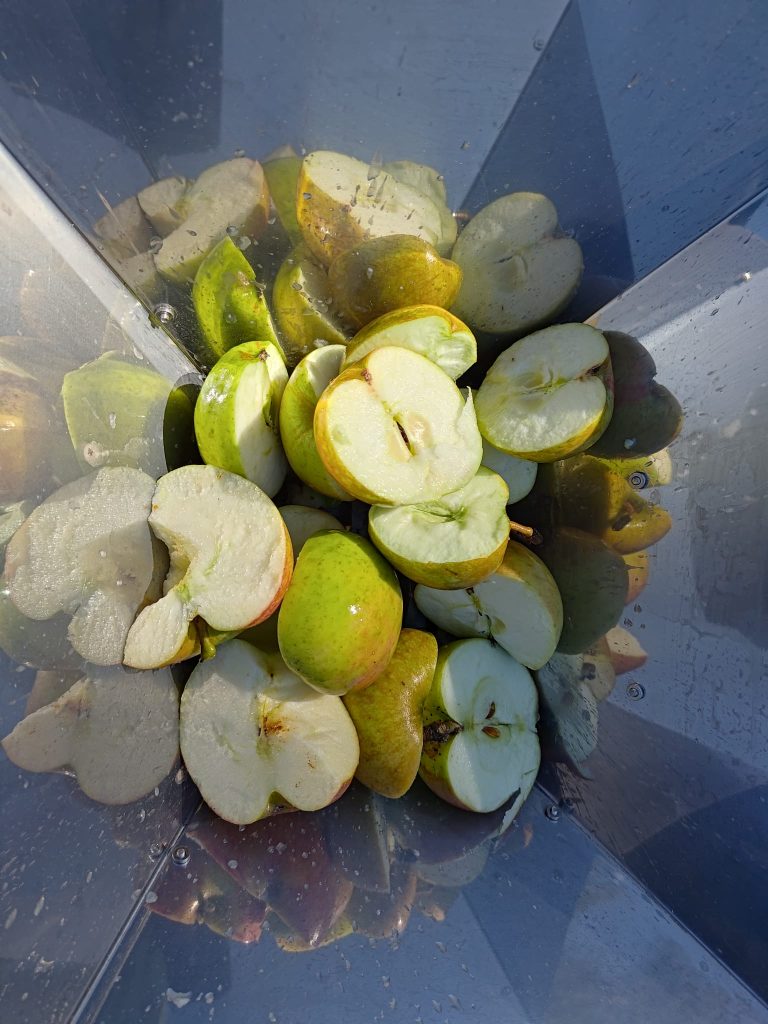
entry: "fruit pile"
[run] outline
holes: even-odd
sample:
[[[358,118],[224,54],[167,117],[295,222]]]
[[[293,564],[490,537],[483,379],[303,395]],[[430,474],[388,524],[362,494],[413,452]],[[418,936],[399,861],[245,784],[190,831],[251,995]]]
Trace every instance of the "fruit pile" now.
[[[171,769],[179,750],[207,805],[229,823],[250,824],[283,809],[315,811],[334,803],[355,777],[383,797],[402,797],[419,776],[439,797],[468,811],[489,812],[504,807],[508,825],[532,789],[544,749],[578,766],[596,745],[597,703],[611,691],[616,673],[641,666],[646,654],[616,623],[648,572],[643,551],[670,530],[669,514],[639,496],[636,486],[670,481],[667,446],[680,428],[680,405],[655,379],[654,361],[635,339],[577,322],[544,327],[566,306],[579,283],[583,263],[578,243],[559,231],[555,209],[545,196],[516,192],[480,210],[458,236],[440,174],[411,162],[369,165],[337,153],[320,152],[256,161],[240,158],[207,169],[193,184],[177,177],[152,185],[96,226],[106,255],[141,292],[190,288],[197,325],[187,344],[208,373],[194,405],[194,432],[203,464],[185,457],[157,467],[190,428],[190,400],[152,371],[108,353],[63,375],[61,394],[66,426],[82,472],[33,507],[19,505],[9,529],[0,607],[0,647],[20,662],[60,672],[52,679],[40,672],[29,713],[2,743],[11,760],[32,771],[72,768],[86,794],[109,803],[127,802],[152,789]],[[279,237],[292,245],[276,272],[269,298],[245,252],[262,242],[279,252]],[[179,697],[170,666],[199,657]]]

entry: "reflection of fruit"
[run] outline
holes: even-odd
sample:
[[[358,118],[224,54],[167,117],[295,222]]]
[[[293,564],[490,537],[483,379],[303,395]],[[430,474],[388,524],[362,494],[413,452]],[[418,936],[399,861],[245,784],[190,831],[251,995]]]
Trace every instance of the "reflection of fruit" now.
[[[238,476],[213,467],[188,465],[163,476],[154,491],[150,521],[153,531],[172,552],[172,571],[176,562],[174,584],[161,599],[142,610],[130,630],[125,646],[124,663],[136,668],[150,668],[180,660],[195,653],[189,642],[192,622],[198,615],[215,630],[229,631],[242,630],[268,617],[279,603],[290,578],[293,561],[288,533],[276,507],[257,486]]]
[[[598,702],[606,699],[614,689],[616,677],[616,672],[612,663],[608,642],[606,638],[612,630],[605,637],[601,638],[581,655],[581,665],[580,680],[586,684]]]
[[[128,258],[146,251],[149,247],[152,234],[152,229],[136,197],[131,196],[113,207],[108,207],[107,213],[94,224],[94,229],[100,238],[107,243],[114,254],[122,258]]]
[[[343,364],[345,368],[363,358],[375,348],[394,346],[412,349],[434,362],[453,379],[460,377],[476,360],[476,341],[469,328],[449,312],[436,306],[421,304],[393,310],[371,321],[354,336],[347,346]]]
[[[336,310],[326,271],[304,246],[300,246],[285,259],[278,272],[274,282],[272,294],[272,305],[285,347],[288,365],[295,365],[307,354],[325,345],[345,344],[349,333],[347,325]]]
[[[301,234],[296,216],[297,188],[302,159],[294,153],[287,152],[265,159],[262,164],[270,195],[280,221],[292,244],[297,245],[301,240]]]
[[[489,844],[485,843],[475,847],[462,856],[453,860],[436,864],[427,864],[417,860],[415,866],[416,874],[420,880],[434,886],[460,888],[474,881],[482,872],[488,860],[489,851]]]
[[[403,629],[389,664],[367,688],[346,694],[344,701],[357,730],[360,746],[360,761],[356,774],[357,779],[370,789],[387,797],[396,798],[407,792],[417,775],[422,751],[424,702],[430,689],[437,659],[437,642],[431,634],[417,630]]]
[[[173,176],[156,181],[139,192],[137,196],[138,203],[145,216],[159,236],[164,237],[171,233],[180,223],[182,219],[179,208],[191,182],[181,176]]]
[[[127,804],[151,792],[168,775],[177,759],[179,746],[178,717],[178,691],[170,671],[129,673],[118,667],[97,670],[91,669],[61,697],[24,718],[1,743],[12,763],[28,771],[47,772],[67,767],[72,769],[83,792],[92,799],[107,804]]]
[[[320,509],[291,504],[282,506],[279,509],[289,533],[295,562],[307,540],[317,532],[332,530],[338,531],[343,530],[342,524],[333,516]]]
[[[504,351],[489,370],[477,394],[476,400],[478,423],[483,437],[495,447],[509,454],[539,462],[551,462],[574,454],[592,445],[605,429],[612,411],[612,381],[608,346],[602,333],[584,324],[566,324],[548,328],[528,336]]]
[[[620,675],[635,671],[643,666],[649,657],[635,637],[626,630],[620,627],[615,627],[606,634],[606,639],[609,651],[609,657],[616,674]]]
[[[614,458],[635,457],[654,454],[669,445],[682,428],[683,413],[679,403],[669,390],[655,381],[656,367],[652,357],[637,339],[619,332],[607,331],[605,335],[610,351],[614,377],[614,410],[610,424],[596,444],[591,454],[602,457]]]
[[[459,640],[443,648],[439,655],[431,690],[424,707],[424,744],[420,772],[421,777],[433,791],[447,801],[465,809],[482,812],[495,810],[517,793],[511,812],[513,816],[531,792],[539,766],[539,746],[536,733],[537,703],[536,690],[528,670],[486,639]]]
[[[509,489],[508,503],[513,504],[519,502],[529,494],[535,483],[539,464],[533,461],[519,458],[496,449],[488,442],[483,439],[483,465],[503,478]]]
[[[517,542],[509,542],[502,564],[491,577],[468,590],[442,591],[420,586],[415,591],[416,603],[421,612],[437,625],[459,637],[486,637],[496,642],[518,661],[530,668],[537,668],[544,664],[554,652],[560,636],[563,620],[563,605],[554,579],[544,563],[533,553]]]
[[[288,376],[280,352],[271,342],[255,341],[233,346],[217,361],[203,383],[195,408],[194,427],[201,456],[206,463],[240,475],[256,484],[270,497],[275,495],[283,483],[287,470],[287,464],[280,441],[278,423],[279,407]]]
[[[673,481],[673,465],[669,450],[665,448],[653,454],[631,458],[617,458],[604,460],[613,472],[619,473],[635,490],[643,490],[647,488],[667,485]]]
[[[358,889],[354,891],[347,907],[347,914],[355,931],[374,939],[387,938],[402,934],[405,930],[416,899],[417,876],[412,866],[398,863],[392,865],[389,891],[385,893],[373,892]]]
[[[36,673],[32,689],[28,695],[25,710],[26,716],[56,701],[66,693],[82,677],[83,671],[61,671],[41,670]]]
[[[68,635],[70,616],[63,611],[46,620],[36,621],[21,614],[11,599],[9,586],[6,582],[0,588],[0,648],[17,663],[41,669],[63,671],[80,668],[83,660],[72,647]]]
[[[361,327],[386,314],[404,307],[422,304],[445,308],[453,303],[461,283],[461,271],[457,264],[440,256],[434,248],[422,239],[406,234],[399,234],[365,241],[335,257],[329,266],[328,281],[331,291],[343,315],[356,326]]]
[[[563,603],[563,628],[557,648],[561,652],[574,654],[583,651],[616,624],[624,607],[628,584],[627,567],[621,557],[603,542],[590,534],[571,528],[563,528],[556,531],[550,539],[537,550],[555,580]]]
[[[288,667],[313,687],[324,693],[341,694],[369,684],[386,668],[397,643],[402,619],[402,598],[395,572],[369,542],[353,534],[329,530],[311,537],[306,543],[297,561],[293,577],[279,610],[278,633],[280,649]]]
[[[400,182],[416,189],[431,200],[437,208],[440,216],[441,226],[440,238],[436,245],[438,251],[448,253],[456,241],[457,233],[457,223],[447,203],[447,196],[444,178],[432,167],[410,161],[393,161],[383,165],[382,170]]]
[[[342,798],[323,812],[323,821],[331,856],[344,876],[359,889],[377,892],[388,892],[390,885],[390,832],[380,803],[371,792],[358,782],[353,782]],[[361,754],[365,739],[361,740]],[[422,739],[419,735],[419,753]]]
[[[598,712],[596,700],[587,682],[582,679],[582,659],[578,656],[557,654],[535,674],[540,698],[541,718],[539,726],[545,756],[578,766],[593,752],[597,744]]]
[[[185,687],[181,707],[181,746],[185,764],[208,806],[226,820],[238,824],[251,823],[271,813],[280,801],[303,810],[316,810],[336,800],[347,787],[358,765],[359,749],[356,732],[339,698],[317,694],[286,669],[279,657],[266,655],[236,638],[223,646],[214,659],[200,663],[193,671]]]
[[[643,550],[629,555],[625,555],[623,559],[627,567],[628,573],[628,584],[625,604],[632,604],[647,585],[649,574],[649,554]]]
[[[0,377],[0,465],[2,469],[0,476],[0,502],[13,502],[37,496],[37,492],[49,476],[48,457],[53,429],[52,417],[47,404],[30,379],[10,373],[2,373]]]
[[[566,305],[578,286],[583,266],[581,250],[577,242],[559,232],[556,210],[551,201],[541,194],[521,192],[505,196],[491,203],[474,216],[459,237],[451,256],[464,271],[463,285],[455,305],[456,312],[474,328],[498,334],[525,333],[554,318]]]
[[[375,504],[369,511],[369,534],[373,542],[396,569],[417,583],[443,589],[470,587],[489,577],[501,564],[509,537],[509,522],[506,513],[508,490],[502,478],[481,466],[477,474],[465,486],[434,500],[420,504],[389,507]]]
[[[482,444],[470,395],[465,398],[450,378],[440,368],[418,353],[393,346],[372,351],[362,360],[347,368],[328,386],[316,406],[314,423],[315,439],[324,466],[349,493],[371,504],[413,504],[434,500],[465,485],[477,473],[482,457]]]
[[[348,914],[344,911],[327,931],[319,934],[310,941],[301,936],[284,924],[280,918],[275,915],[270,922],[270,933],[278,947],[284,952],[292,953],[303,952],[311,952],[317,949],[333,945],[354,932],[353,926]]]

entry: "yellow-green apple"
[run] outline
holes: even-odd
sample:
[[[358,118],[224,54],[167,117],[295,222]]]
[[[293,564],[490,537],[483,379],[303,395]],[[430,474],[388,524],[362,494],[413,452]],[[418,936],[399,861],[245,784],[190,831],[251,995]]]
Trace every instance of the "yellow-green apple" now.
[[[554,319],[570,300],[579,285],[583,267],[582,253],[578,242],[559,231],[557,210],[547,197],[537,193],[519,192],[498,198],[475,215],[461,233],[452,252],[452,257],[462,269],[464,275],[462,287],[454,307],[457,314],[474,328],[499,335],[525,333]]]
[[[152,582],[154,559],[152,539],[147,521],[156,481],[140,470],[124,467],[107,467],[62,487],[31,513],[9,543],[6,553],[5,574],[14,606],[28,619],[51,620],[63,611],[72,616],[67,634],[73,649],[87,661],[101,666],[121,663],[127,634]]]
[[[27,771],[46,772],[67,768],[74,773],[83,792],[93,800],[108,804],[127,804],[139,799],[154,789],[171,771],[177,760],[179,749],[179,694],[170,670],[154,672],[130,673],[119,667],[99,669],[91,666],[83,676],[59,698],[24,718],[2,742],[3,749],[13,763]]]
[[[289,365],[295,365],[307,354],[326,345],[344,345],[352,332],[336,308],[330,289],[326,270],[305,246],[298,246],[283,262],[275,278],[272,293],[272,306],[280,331]]]
[[[318,949],[333,945],[354,932],[353,924],[345,908],[331,926],[325,932],[319,931],[309,940],[298,934],[295,929],[289,928],[277,914],[272,915],[269,925],[270,934],[278,947],[282,952],[291,953],[312,952]]]
[[[412,234],[439,248],[442,254],[451,248],[444,242],[445,230],[443,216],[434,201],[421,191],[385,172],[353,158],[330,151],[316,151],[307,155],[302,162],[297,189],[297,220],[305,242],[320,261],[327,264],[337,255],[367,239],[397,234]]]
[[[482,465],[501,476],[507,485],[509,492],[508,504],[513,504],[519,502],[529,494],[535,484],[538,467],[536,462],[510,455],[495,448],[487,441],[483,439],[483,458]]]
[[[359,749],[355,728],[340,698],[315,692],[287,669],[278,656],[265,654],[236,638],[222,647],[213,660],[200,662],[188,680],[181,700],[181,749],[187,769],[209,807],[223,819],[238,824],[251,823],[273,812],[276,803],[284,803],[301,810],[317,810],[336,800],[345,790],[357,769]]]
[[[411,911],[415,903],[418,878],[412,865],[399,863],[393,863],[391,870],[389,891],[385,893],[368,891],[356,888],[347,906],[347,915],[353,924],[354,930],[372,939],[391,938],[402,934],[406,929]]]
[[[338,307],[347,320],[359,328],[381,316],[403,307],[424,304],[445,308],[453,303],[461,284],[461,271],[457,264],[440,256],[436,249],[426,241],[409,234],[398,234],[364,241],[336,256],[331,262],[328,273],[329,287]]]
[[[521,544],[513,541],[508,544],[503,561],[494,574],[484,581],[468,589],[449,591],[417,586],[414,597],[418,608],[430,620],[453,635],[461,637],[484,637],[492,640],[523,665],[535,669],[544,664],[554,652],[559,641],[563,623],[563,606],[558,588],[552,575],[540,558]]]
[[[628,583],[625,604],[632,604],[643,590],[647,584],[649,576],[650,562],[648,551],[639,551],[623,557],[628,573]]]
[[[607,643],[610,661],[617,676],[638,670],[647,662],[648,656],[646,652],[635,637],[625,629],[620,627],[615,627],[607,632],[605,639]]]
[[[553,760],[566,762],[577,768],[596,749],[598,732],[598,709],[596,699],[590,687],[583,677],[583,661],[580,655],[557,654],[535,674],[540,699],[541,719],[539,725],[544,756]]]
[[[414,504],[434,500],[467,484],[477,472],[482,458],[482,443],[470,394],[464,395],[446,373],[424,356],[404,348],[387,347],[373,350],[361,360],[341,372],[324,391],[315,409],[314,430],[317,449],[328,472],[352,495],[371,504]]]
[[[299,505],[292,504],[280,506],[279,511],[284,521],[290,536],[294,559],[297,559],[307,540],[318,532],[330,530],[341,531],[343,527],[339,520],[321,509]]]
[[[510,813],[513,817],[531,791],[539,768],[540,753],[536,727],[538,703],[535,685],[528,670],[487,639],[469,639],[454,642],[441,649],[430,693],[427,698],[424,711],[424,743],[420,771],[421,778],[441,798],[464,809],[479,812],[494,811],[516,794]]]
[[[368,528],[370,539],[396,569],[415,582],[434,588],[451,590],[473,586],[486,579],[500,567],[507,545],[510,526],[506,513],[508,489],[501,477],[481,466],[477,473],[465,486],[431,501],[418,504],[394,506],[374,505],[369,509]]]
[[[450,251],[456,241],[457,233],[457,223],[448,205],[444,176],[432,167],[410,161],[394,161],[383,164],[382,170],[400,182],[414,188],[432,200],[440,213],[441,223],[441,234],[436,246],[441,253]]]
[[[473,334],[465,324],[446,310],[433,305],[421,304],[393,310],[373,320],[360,330],[347,345],[343,365],[345,369],[352,364],[358,362],[374,349],[389,346],[394,346],[412,349],[430,359],[455,380],[475,363],[477,356],[476,342]]]
[[[601,332],[583,324],[564,324],[547,328],[524,338],[504,351],[490,368],[477,394],[476,401],[478,423],[483,437],[495,447],[507,453],[538,462],[550,462],[565,458],[589,447],[599,438],[609,422],[613,405],[611,366],[607,342]]]
[[[278,637],[281,653],[288,667],[314,688],[324,693],[340,695],[369,684],[386,668],[395,649],[402,624],[402,597],[395,572],[370,542],[354,534],[327,530],[307,539],[296,564],[292,580],[280,607],[278,621]]]
[[[298,245],[302,238],[296,215],[298,181],[302,160],[290,147],[285,147],[283,151],[276,152],[263,160],[262,165],[267,182],[271,199],[280,222],[293,245]]]
[[[343,699],[357,731],[360,744],[360,760],[356,774],[357,779],[371,790],[390,798],[397,798],[407,792],[417,775],[421,758],[423,738],[423,705],[431,686],[437,659],[437,642],[432,634],[412,629],[403,629],[390,662],[381,674],[368,687],[348,693]]]
[[[183,202],[183,199],[191,184],[189,180],[180,176],[172,176],[154,182],[140,191],[137,196],[138,203],[144,215],[158,236],[163,237],[167,236],[180,224],[183,219],[179,209]]]
[[[246,479],[215,467],[190,465],[162,476],[154,492],[149,521],[153,531],[171,552],[171,584],[162,598],[142,610],[131,627],[125,644],[124,663],[135,668],[155,668],[196,654],[197,636],[193,621],[199,616],[214,630],[239,631],[268,618],[278,605],[291,577],[293,562],[289,534],[276,507],[261,489]]]
[[[283,484],[287,470],[287,464],[279,436],[279,407],[289,377],[278,349],[268,341],[253,341],[231,347],[216,363],[204,381],[195,406],[194,421],[195,433],[201,456],[206,463],[239,475],[256,484],[270,497],[274,496]]]
[[[352,495],[348,494],[327,471],[321,459],[316,445],[313,425],[316,407],[320,397],[332,380],[339,374],[345,349],[340,345],[329,345],[310,352],[296,367],[291,374],[282,397],[279,420],[281,438],[288,462],[296,475],[311,488],[338,501],[352,500]]]

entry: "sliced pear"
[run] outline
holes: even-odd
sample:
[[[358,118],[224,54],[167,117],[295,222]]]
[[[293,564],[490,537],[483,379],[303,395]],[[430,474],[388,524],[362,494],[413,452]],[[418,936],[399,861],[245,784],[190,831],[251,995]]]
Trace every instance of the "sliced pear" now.
[[[326,530],[343,530],[342,524],[333,516],[321,509],[298,505],[281,505],[279,511],[289,532],[294,559],[295,561],[307,540],[316,533]]]
[[[477,351],[475,338],[467,326],[447,311],[436,306],[423,304],[398,309],[377,318],[361,329],[347,345],[343,368],[358,362],[376,348],[395,346],[414,350],[434,362],[454,380],[461,376],[476,361]]]
[[[261,488],[237,475],[209,466],[190,465],[163,476],[155,488],[149,522],[155,535],[172,551],[171,565],[175,583],[160,600],[142,610],[130,630],[125,646],[124,663],[135,668],[154,668],[191,656],[199,646],[192,622],[198,615],[214,630],[239,631],[266,619],[278,606],[291,576],[293,562],[289,534],[277,509]]]
[[[45,772],[68,768],[73,771],[83,792],[92,799],[105,804],[126,804],[139,799],[152,791],[172,770],[179,753],[179,695],[170,671],[130,673],[118,667],[100,670],[92,669],[60,698],[27,716],[1,743],[12,763],[28,771]]]
[[[537,556],[517,542],[510,542],[500,566],[492,576],[468,590],[445,591],[417,585],[414,595],[417,607],[430,620],[453,635],[463,637],[482,637],[492,639],[518,661],[530,668],[539,668],[553,655],[559,640],[563,622],[563,607],[558,588],[549,570]]]
[[[183,218],[179,211],[183,204],[183,200],[191,184],[189,180],[180,176],[173,176],[158,180],[140,191],[137,196],[138,204],[157,235],[164,238],[179,226]]]
[[[109,245],[110,250],[115,256],[126,259],[149,250],[152,234],[151,226],[146,218],[136,197],[131,196],[113,207],[108,207],[107,213],[95,223],[94,228],[99,237]]]
[[[560,761],[564,761],[578,767],[596,749],[598,736],[598,709],[596,700],[588,684],[582,678],[583,663],[580,656],[557,654],[535,675],[540,698],[542,747],[547,757]]]
[[[62,487],[34,510],[7,546],[5,572],[13,603],[25,617],[48,621],[62,611],[73,615],[67,632],[73,648],[86,660],[98,665],[120,664],[128,631],[149,587],[154,569],[152,542],[148,522],[155,480],[138,470],[124,467],[109,467]]]
[[[483,437],[501,451],[537,462],[551,462],[574,454],[590,446],[600,437],[610,419],[612,408],[612,382],[608,344],[600,332],[583,324],[566,324],[548,328],[526,337],[503,352],[489,370],[476,398],[478,422]]]
[[[202,386],[195,408],[194,421],[195,433],[201,456],[205,462],[244,477],[256,484],[271,498],[282,486],[287,470],[287,464],[280,440],[278,423],[279,409],[288,376],[280,351],[267,340],[238,345],[228,350],[214,365]]]
[[[393,566],[415,582],[440,589],[467,588],[479,583],[497,570],[504,556],[509,535],[509,522],[505,513],[509,491],[500,476],[480,466],[477,474],[462,488],[427,503],[392,507],[376,505],[369,510],[369,536]]]
[[[560,233],[556,209],[549,199],[538,193],[519,192],[496,199],[472,218],[457,240],[451,255],[464,272],[462,287],[454,307],[456,313],[474,328],[496,334],[523,334],[552,320],[569,302],[580,282],[583,266],[582,254],[578,242]]]
[[[181,702],[181,747],[186,767],[213,812],[238,825],[254,822],[269,812],[275,794],[299,810],[317,810],[335,801],[349,785],[357,766],[359,754],[357,735],[340,698],[315,692],[289,671],[277,656],[268,657],[242,641],[235,640],[223,647],[214,660],[199,663],[188,680]]]
[[[509,492],[508,504],[513,504],[520,501],[529,494],[535,484],[538,467],[536,462],[510,455],[495,448],[487,441],[483,439],[483,465],[499,475],[506,482]]]
[[[440,252],[449,252],[455,243],[457,235],[457,223],[448,205],[444,176],[432,167],[410,161],[394,161],[382,165],[382,171],[389,174],[401,183],[412,186],[433,201],[440,214],[442,229],[440,243],[436,246]]]
[[[470,394],[465,398],[450,378],[440,368],[418,353],[402,348],[388,347],[375,350],[340,374],[324,391],[315,411],[314,427],[316,446],[327,470],[347,492],[364,501],[377,504],[416,504],[433,500],[466,485],[478,470],[482,456],[482,445]]]
[[[305,246],[300,246],[291,253],[282,264],[275,279],[272,294],[272,305],[280,330],[289,364],[294,365],[310,352],[325,345],[344,345],[351,332],[343,319],[335,309],[326,271]]]
[[[427,195],[389,174],[348,156],[330,151],[317,151],[307,155],[302,162],[297,191],[297,219],[304,239],[317,258],[327,265],[336,256],[366,239],[398,234],[416,235],[445,252],[449,249],[443,244],[444,226],[440,210]]]

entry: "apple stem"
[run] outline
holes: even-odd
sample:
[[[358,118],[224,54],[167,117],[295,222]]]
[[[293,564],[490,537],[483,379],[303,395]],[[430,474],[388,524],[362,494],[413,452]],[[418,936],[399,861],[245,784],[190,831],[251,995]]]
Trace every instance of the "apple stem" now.
[[[538,544],[542,543],[542,536],[532,527],[523,525],[514,521],[510,520],[509,523],[510,532],[524,539],[533,544]]]

